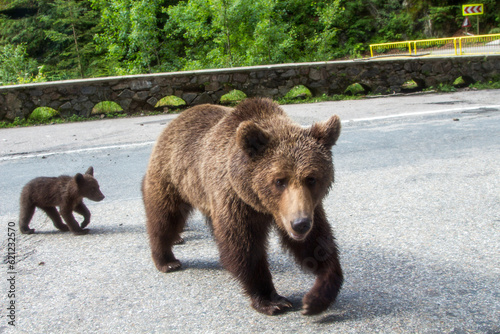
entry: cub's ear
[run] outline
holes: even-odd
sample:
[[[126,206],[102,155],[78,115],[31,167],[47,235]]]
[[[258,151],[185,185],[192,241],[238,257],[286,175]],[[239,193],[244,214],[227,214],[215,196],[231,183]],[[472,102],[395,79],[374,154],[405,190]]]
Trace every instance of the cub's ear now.
[[[310,132],[311,136],[317,140],[321,144],[329,148],[331,148],[336,142],[340,134],[341,130],[341,122],[338,116],[335,115],[326,121],[318,123],[316,123],[311,127]]]
[[[239,126],[236,131],[236,139],[237,143],[242,150],[251,158],[261,154],[265,151],[268,145],[270,138],[269,133],[263,129],[253,122],[249,121],[243,121]]]
[[[77,185],[82,185],[84,182],[84,177],[81,173],[77,173],[74,178],[76,181]]]
[[[94,172],[94,170],[92,166],[90,166],[85,173],[86,174],[93,176]]]

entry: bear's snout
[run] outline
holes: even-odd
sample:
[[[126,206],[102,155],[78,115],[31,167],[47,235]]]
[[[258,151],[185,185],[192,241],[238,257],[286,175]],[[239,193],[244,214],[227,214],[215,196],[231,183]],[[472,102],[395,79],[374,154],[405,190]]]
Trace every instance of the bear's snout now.
[[[280,209],[281,222],[288,235],[294,240],[299,241],[304,241],[313,227],[314,207],[314,202],[310,192],[307,187],[295,186],[291,186],[285,190],[282,194],[279,211]]]
[[[295,220],[290,220],[286,226],[286,231],[287,229],[288,234],[292,239],[297,241],[301,241],[305,240],[311,229],[313,224],[312,218],[302,216],[301,218],[293,219]]]
[[[95,200],[97,201],[102,201],[105,197],[102,193],[97,197],[99,198]]]
[[[293,230],[298,233],[301,234],[305,234],[310,230],[312,223],[311,219],[307,218],[300,218],[295,220],[294,220],[291,225]]]
[[[105,196],[102,192],[98,191],[97,193],[94,193],[88,196],[88,197],[90,200],[98,202],[101,201],[105,198]]]

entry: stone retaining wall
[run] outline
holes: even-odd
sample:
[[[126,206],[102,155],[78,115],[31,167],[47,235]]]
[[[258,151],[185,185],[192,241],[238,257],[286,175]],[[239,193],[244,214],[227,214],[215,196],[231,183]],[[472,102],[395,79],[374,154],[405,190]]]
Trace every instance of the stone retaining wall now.
[[[185,100],[188,105],[207,103],[218,103],[222,95],[233,89],[241,90],[249,96],[263,96],[277,98],[284,96],[291,88],[299,84],[307,87],[316,95],[329,94],[342,94],[350,84],[359,83],[371,92],[384,94],[401,91],[403,83],[412,79],[422,88],[435,86],[441,83],[450,84],[461,75],[467,82],[480,82],[496,79],[500,76],[500,55],[471,56],[428,58],[382,59],[289,64],[180,72],[62,81],[10,86],[0,86],[0,120],[12,120],[16,117],[27,117],[36,107],[45,106],[53,108],[66,116],[75,114],[85,116],[89,116],[94,106],[101,101],[115,101],[129,114],[153,110],[160,99],[166,96],[175,95]]]

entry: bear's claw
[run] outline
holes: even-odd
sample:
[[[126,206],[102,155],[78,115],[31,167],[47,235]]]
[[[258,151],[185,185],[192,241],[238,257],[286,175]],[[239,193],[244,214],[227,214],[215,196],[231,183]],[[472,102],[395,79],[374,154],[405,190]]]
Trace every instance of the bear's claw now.
[[[276,315],[285,312],[289,309],[293,307],[292,303],[287,299],[283,297],[279,296],[277,298],[273,298],[273,300],[254,300],[252,303],[252,307],[261,313],[269,315]]]
[[[176,240],[175,240],[173,244],[176,245],[180,245],[185,243],[185,240],[181,237],[180,237]]]
[[[161,272],[165,273],[175,271],[181,268],[181,264],[180,261],[176,260],[175,261],[164,263],[166,264],[158,264],[156,265],[158,270]]]

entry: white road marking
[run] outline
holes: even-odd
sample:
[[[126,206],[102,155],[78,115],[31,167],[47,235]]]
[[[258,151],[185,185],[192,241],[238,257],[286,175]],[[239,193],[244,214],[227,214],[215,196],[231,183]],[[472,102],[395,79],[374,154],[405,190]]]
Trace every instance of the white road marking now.
[[[402,117],[416,116],[425,115],[445,113],[456,112],[466,112],[475,111],[483,109],[495,109],[500,110],[500,105],[486,105],[488,106],[483,106],[463,108],[457,108],[449,109],[437,110],[418,112],[407,113],[391,115],[380,116],[376,116],[365,118],[361,118],[342,121],[346,123],[353,122],[367,121],[380,120],[395,118]]]
[[[156,141],[147,141],[147,142],[112,145],[69,150],[53,152],[45,152],[29,154],[30,153],[25,154],[21,153],[8,156],[0,157],[0,162],[7,161],[31,158],[37,158],[63,154],[69,154],[104,150],[111,149],[117,149],[137,147],[153,145]],[[463,108],[457,108],[437,110],[390,115],[382,116],[377,116],[353,119],[342,121],[342,123],[358,122],[389,119],[395,118],[428,115],[455,112],[471,112],[483,109],[496,109],[500,110],[500,105],[486,105],[482,106]]]
[[[107,149],[118,149],[136,147],[146,146],[153,145],[156,141],[146,141],[148,142],[125,144],[111,145],[85,148],[62,151],[52,152],[44,152],[40,153],[26,154],[20,153],[15,155],[9,156],[0,157],[0,161],[6,161],[22,159],[29,158],[36,158],[62,154],[69,154],[86,152],[106,150]]]

